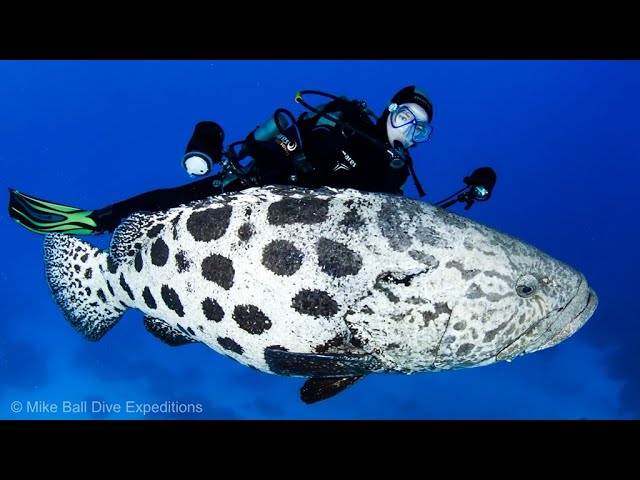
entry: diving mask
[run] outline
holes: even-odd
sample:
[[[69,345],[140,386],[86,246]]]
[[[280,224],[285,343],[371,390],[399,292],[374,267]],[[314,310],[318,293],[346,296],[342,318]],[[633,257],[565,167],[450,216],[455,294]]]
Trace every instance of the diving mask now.
[[[432,132],[433,128],[426,119],[428,118],[423,108],[416,104],[407,104],[399,105],[392,103],[389,107],[390,112],[388,125],[392,127],[387,129],[389,139],[392,144],[395,140],[399,141],[407,148],[416,143],[423,143],[429,140]]]

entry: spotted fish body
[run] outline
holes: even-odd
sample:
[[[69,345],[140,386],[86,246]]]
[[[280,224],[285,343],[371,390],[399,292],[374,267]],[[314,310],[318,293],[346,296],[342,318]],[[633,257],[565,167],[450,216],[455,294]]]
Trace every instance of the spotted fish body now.
[[[393,195],[329,189],[315,190],[274,186],[226,194],[158,213],[135,213],[115,230],[108,253],[80,239],[57,233],[45,237],[45,257],[47,280],[55,300],[72,326],[87,339],[99,340],[130,307],[143,311],[147,330],[170,345],[200,342],[236,361],[268,373],[310,378],[302,390],[303,401],[311,402],[330,397],[370,373],[416,373],[485,365],[556,345],[576,332],[593,315],[598,299],[581,273],[514,237],[421,201]]]

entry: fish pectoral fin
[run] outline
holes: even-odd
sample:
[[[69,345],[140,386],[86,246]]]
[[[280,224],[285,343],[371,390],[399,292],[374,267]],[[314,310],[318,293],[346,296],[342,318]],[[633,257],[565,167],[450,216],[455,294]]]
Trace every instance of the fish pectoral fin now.
[[[309,378],[300,389],[300,398],[304,403],[309,404],[328,399],[340,393],[366,376],[364,374],[359,376],[343,377],[333,378],[329,377],[321,378]]]
[[[198,342],[187,334],[171,326],[163,320],[147,316],[144,316],[144,325],[148,332],[169,346],[180,346],[192,343]]]
[[[380,365],[376,357],[366,353],[361,354],[341,353],[308,353],[292,352],[268,346],[265,350],[265,360],[271,371],[275,374],[286,376],[317,377],[348,377],[364,375],[377,370]]]

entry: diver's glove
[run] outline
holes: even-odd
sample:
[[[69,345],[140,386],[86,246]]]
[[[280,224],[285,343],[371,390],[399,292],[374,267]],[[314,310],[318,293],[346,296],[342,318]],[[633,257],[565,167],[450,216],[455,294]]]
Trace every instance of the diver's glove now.
[[[204,121],[196,124],[195,130],[188,144],[184,155],[182,161],[183,166],[190,175],[197,176],[203,176],[209,174],[216,163],[220,162],[222,156],[224,137],[224,131],[217,123],[210,121]]]

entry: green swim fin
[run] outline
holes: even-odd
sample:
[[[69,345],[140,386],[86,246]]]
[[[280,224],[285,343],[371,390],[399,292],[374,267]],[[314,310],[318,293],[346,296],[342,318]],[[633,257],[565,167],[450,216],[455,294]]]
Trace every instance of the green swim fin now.
[[[79,235],[90,235],[102,233],[95,220],[91,216],[94,212],[51,202],[21,193],[16,190],[9,188],[10,197],[9,204],[9,216],[19,224],[33,232],[43,234],[55,232]]]

